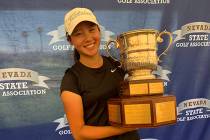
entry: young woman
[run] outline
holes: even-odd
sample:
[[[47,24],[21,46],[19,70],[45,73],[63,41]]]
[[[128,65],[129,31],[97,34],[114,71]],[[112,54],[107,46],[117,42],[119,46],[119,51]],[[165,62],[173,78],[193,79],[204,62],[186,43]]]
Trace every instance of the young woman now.
[[[108,118],[107,102],[109,98],[117,97],[119,93],[119,82],[123,80],[124,74],[123,70],[119,67],[118,63],[107,57],[101,56],[99,52],[100,40],[101,35],[99,25],[96,18],[93,13],[89,9],[83,8],[74,8],[65,15],[64,24],[67,36],[67,40],[75,47],[76,55],[76,62],[71,68],[67,69],[61,83],[61,99],[64,105],[64,109],[68,120],[73,137],[77,140],[102,139],[109,140],[139,140],[139,138],[137,130],[133,128],[129,128],[115,127],[109,125]]]

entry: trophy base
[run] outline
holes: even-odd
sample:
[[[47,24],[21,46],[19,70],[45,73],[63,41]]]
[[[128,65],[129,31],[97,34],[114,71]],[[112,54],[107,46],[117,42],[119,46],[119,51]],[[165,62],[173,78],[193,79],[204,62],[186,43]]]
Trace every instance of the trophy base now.
[[[133,96],[150,95],[162,95],[164,92],[164,88],[163,81],[160,79],[149,79],[145,80],[139,80],[127,81],[123,81],[121,84],[121,94],[125,96]]]
[[[172,124],[176,123],[177,118],[176,117],[176,100],[175,96],[155,96],[135,97],[129,97],[113,98],[108,101],[108,108],[109,120],[110,124],[114,126],[129,127],[157,127],[159,126]]]

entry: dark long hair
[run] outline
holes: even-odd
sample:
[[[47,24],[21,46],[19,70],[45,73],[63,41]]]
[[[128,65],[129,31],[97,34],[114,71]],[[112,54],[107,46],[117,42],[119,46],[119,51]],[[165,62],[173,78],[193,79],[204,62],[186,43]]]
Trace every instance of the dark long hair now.
[[[80,56],[80,55],[78,51],[74,48],[74,49],[73,55],[74,59],[75,64],[78,60],[79,62]],[[69,34],[66,32],[66,37],[68,42],[71,42],[71,38]]]
[[[80,57],[80,56],[79,52],[75,49],[74,50],[74,55],[73,53],[74,59],[75,62],[79,61]]]

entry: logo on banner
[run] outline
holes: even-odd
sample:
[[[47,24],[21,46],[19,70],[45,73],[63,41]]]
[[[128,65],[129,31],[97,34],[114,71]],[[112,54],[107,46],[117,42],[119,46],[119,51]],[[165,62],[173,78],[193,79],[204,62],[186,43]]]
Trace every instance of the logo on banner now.
[[[66,42],[65,44],[64,41],[66,41],[66,36],[64,35],[66,35],[64,27],[64,25],[61,25],[57,27],[58,28],[54,30],[47,33],[47,35],[51,36],[52,38],[49,43],[48,45],[51,46],[54,51],[60,51],[73,50],[73,46]],[[100,26],[101,34],[101,40],[100,49],[104,50],[106,49],[105,46],[106,42],[109,41],[114,34],[112,31],[106,30],[107,29],[103,26]],[[61,42],[63,43],[60,43]]]
[[[55,132],[57,132],[60,136],[64,135],[68,135],[72,133],[71,132],[69,128],[68,122],[65,113],[64,116],[60,118],[53,121],[54,123],[58,123],[58,125],[56,129],[55,128]]]
[[[202,119],[206,119],[210,118],[210,100],[205,98],[195,98],[197,99],[192,99],[186,100],[178,104],[177,109],[177,121],[180,122],[190,121]]]
[[[176,36],[174,40],[175,46],[175,47],[180,48],[184,48],[201,47],[210,47],[209,35],[210,31],[210,23],[204,22],[193,22],[182,26],[180,30],[177,30],[172,33],[176,35]]]
[[[155,76],[159,79],[165,80],[164,81],[163,83],[166,88],[168,86],[168,82],[170,82],[170,80],[168,76],[170,73],[171,75],[171,71],[161,68],[163,67],[159,65],[157,65],[157,69],[152,72],[152,74],[157,75]]]
[[[157,78],[161,79],[165,81],[164,84],[164,86],[167,86],[167,82],[171,81],[170,80],[168,76],[168,74],[171,74],[171,71],[161,68],[163,67],[159,65],[157,65],[157,69],[151,73],[154,74],[158,77]]]
[[[157,140],[159,139],[151,138],[147,138],[143,139],[139,139],[142,140]]]
[[[27,69],[19,68],[9,68],[5,69],[0,69],[0,87],[1,95],[6,97],[9,96],[22,96],[37,95],[41,95],[46,94],[46,89],[49,89],[48,85],[44,82],[47,80],[49,80],[49,78],[45,76],[41,76],[38,72]],[[34,87],[40,87],[45,89],[37,89]]]
[[[170,0],[115,0],[118,2],[116,3],[123,4],[144,4],[151,5],[155,5],[160,4],[158,5],[162,4],[160,5],[165,4],[170,4]]]

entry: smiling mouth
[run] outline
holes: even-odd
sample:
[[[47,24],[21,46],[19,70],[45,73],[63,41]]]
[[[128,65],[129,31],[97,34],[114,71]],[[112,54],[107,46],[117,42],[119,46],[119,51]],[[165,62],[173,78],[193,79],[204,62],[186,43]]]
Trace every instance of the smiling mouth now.
[[[93,48],[94,46],[94,44],[89,44],[91,45],[86,45],[85,48]]]

